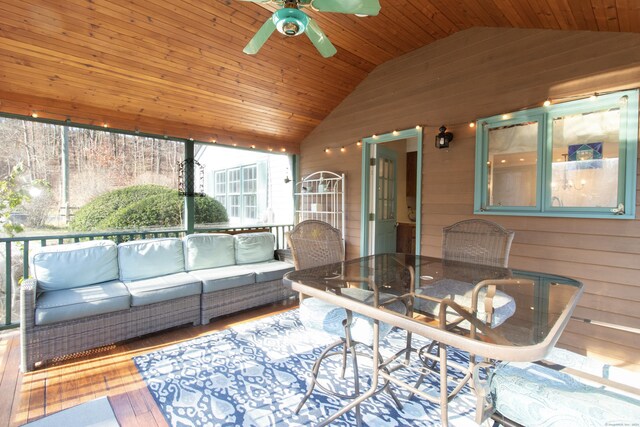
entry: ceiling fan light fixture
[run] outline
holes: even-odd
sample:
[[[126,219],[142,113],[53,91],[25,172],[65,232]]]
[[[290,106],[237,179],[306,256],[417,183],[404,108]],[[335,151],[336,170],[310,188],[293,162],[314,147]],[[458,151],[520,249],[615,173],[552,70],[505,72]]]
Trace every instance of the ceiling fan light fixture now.
[[[289,36],[294,36],[298,34],[299,34],[299,27],[297,23],[290,21],[289,22],[285,22],[282,26],[282,31],[284,35]]]
[[[279,9],[274,14],[273,19],[279,32],[284,35],[290,37],[296,36],[304,32],[308,24],[309,18],[305,13],[297,9],[291,8]]]

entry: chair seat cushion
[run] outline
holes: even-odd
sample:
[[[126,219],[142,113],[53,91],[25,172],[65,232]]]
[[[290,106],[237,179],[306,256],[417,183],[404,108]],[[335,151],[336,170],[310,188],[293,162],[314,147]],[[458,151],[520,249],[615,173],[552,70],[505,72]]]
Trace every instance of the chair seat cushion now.
[[[131,306],[140,306],[200,294],[202,289],[202,282],[197,278],[184,272],[124,283],[131,295]]]
[[[304,298],[300,304],[300,319],[305,327],[322,331],[345,338],[343,322],[347,317],[346,309],[316,298]],[[353,340],[371,346],[373,342],[373,319],[354,312],[350,329]],[[373,291],[356,288],[345,288],[341,290],[342,294],[359,301],[373,305]],[[406,313],[406,306],[400,301],[395,301],[384,306],[390,310],[404,314]],[[384,337],[392,329],[392,325],[380,322],[379,333],[380,338]],[[389,294],[381,294],[379,302],[383,303],[395,297]]]
[[[116,280],[88,286],[44,292],[39,295],[36,301],[35,318],[36,325],[43,325],[103,314],[116,311],[129,309],[131,297],[125,285],[121,282]]]
[[[288,262],[278,261],[273,261],[244,265],[247,267],[252,269],[256,274],[256,282],[264,282],[282,279],[283,275],[294,270],[294,266]]]
[[[209,293],[221,290],[243,286],[255,283],[255,274],[252,269],[241,266],[229,266],[223,267],[191,271],[190,274],[203,282],[203,293]]]
[[[633,425],[640,420],[640,401],[611,391],[581,383],[571,376],[536,364],[526,363],[499,364],[490,381],[491,394],[497,411],[511,420],[526,426],[596,426]]]
[[[449,279],[445,279],[437,281],[433,284],[419,288],[415,293],[439,299],[449,298],[458,304],[467,308],[471,308],[472,304],[472,296],[474,285],[470,283]],[[515,313],[516,306],[515,301],[511,296],[501,291],[496,291],[493,301],[494,311],[490,327],[494,328],[500,325]],[[415,306],[416,310],[427,313],[435,317],[439,316],[440,304],[435,301],[416,299]],[[486,294],[486,288],[480,291],[478,295],[477,318],[486,324],[486,314],[483,301]],[[459,317],[457,313],[452,309],[447,311],[447,322],[450,322]],[[469,322],[465,321],[460,323],[459,327],[468,329],[470,327]]]

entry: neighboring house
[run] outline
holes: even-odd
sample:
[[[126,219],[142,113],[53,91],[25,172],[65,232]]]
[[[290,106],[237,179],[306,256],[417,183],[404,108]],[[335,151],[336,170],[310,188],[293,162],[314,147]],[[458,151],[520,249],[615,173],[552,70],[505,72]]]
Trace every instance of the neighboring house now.
[[[206,194],[213,197],[226,207],[230,225],[280,224],[293,222],[293,198],[289,155],[274,154],[210,145],[198,145],[196,159],[204,168],[204,190]]]

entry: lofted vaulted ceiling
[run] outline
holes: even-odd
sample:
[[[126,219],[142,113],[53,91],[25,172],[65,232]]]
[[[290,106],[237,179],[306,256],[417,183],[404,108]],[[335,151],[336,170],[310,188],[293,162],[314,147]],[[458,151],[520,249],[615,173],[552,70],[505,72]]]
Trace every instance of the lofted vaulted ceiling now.
[[[256,56],[245,55],[241,50],[278,6],[233,0],[0,0],[0,112],[29,115],[120,129],[246,146],[255,144],[256,148],[297,151],[300,143],[377,65],[462,30],[478,26],[575,30],[640,32],[640,0],[380,0],[382,9],[378,16],[361,18],[335,13],[318,13],[305,8],[337,48],[337,55],[327,59],[321,57],[306,36],[287,38],[275,32]]]

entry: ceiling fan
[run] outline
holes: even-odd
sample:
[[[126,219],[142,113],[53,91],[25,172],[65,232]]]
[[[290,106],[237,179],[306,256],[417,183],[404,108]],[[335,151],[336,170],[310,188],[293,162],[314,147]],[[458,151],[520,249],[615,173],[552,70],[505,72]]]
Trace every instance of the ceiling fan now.
[[[380,10],[379,0],[239,0],[243,1],[250,1],[256,3],[273,3],[282,7],[273,14],[262,26],[242,51],[248,54],[256,54],[275,30],[286,36],[296,36],[304,32],[323,57],[327,58],[332,56],[336,53],[336,49],[320,28],[301,8],[307,7],[320,12],[331,12],[349,14],[360,16],[377,15]]]

